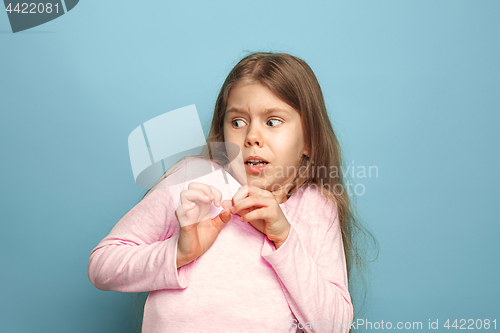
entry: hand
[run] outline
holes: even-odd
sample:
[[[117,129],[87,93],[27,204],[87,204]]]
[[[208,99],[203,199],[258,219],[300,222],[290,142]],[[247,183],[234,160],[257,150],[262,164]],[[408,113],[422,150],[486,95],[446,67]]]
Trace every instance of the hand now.
[[[277,249],[284,243],[288,236],[291,227],[283,213],[275,197],[271,192],[249,185],[243,185],[236,193],[232,199],[234,205],[230,211],[233,214],[238,214],[243,222],[248,222],[258,230],[268,236],[269,240],[273,241]]]
[[[180,192],[181,204],[175,211],[176,216],[180,225],[180,230],[177,248],[177,266],[178,268],[196,259],[208,250],[215,241],[219,233],[231,218],[231,214],[228,209],[224,209],[220,214],[213,219],[210,218],[209,212],[212,202],[219,208],[222,203],[224,207],[230,206],[229,201],[221,202],[222,198],[221,192],[212,186],[200,183],[193,182],[188,185],[188,189]]]

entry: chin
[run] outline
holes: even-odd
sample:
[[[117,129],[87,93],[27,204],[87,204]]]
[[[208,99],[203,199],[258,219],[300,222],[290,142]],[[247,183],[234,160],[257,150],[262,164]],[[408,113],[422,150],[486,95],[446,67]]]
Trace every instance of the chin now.
[[[272,192],[274,186],[274,190],[276,190],[278,186],[274,184],[269,184],[268,182],[256,181],[254,180],[253,184],[250,179],[248,182],[248,185],[259,188],[266,191]]]

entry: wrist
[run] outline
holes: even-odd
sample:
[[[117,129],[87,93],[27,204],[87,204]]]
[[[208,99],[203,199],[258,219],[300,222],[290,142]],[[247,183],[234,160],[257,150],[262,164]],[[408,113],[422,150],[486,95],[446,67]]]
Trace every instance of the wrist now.
[[[275,246],[276,250],[279,249],[284,242],[274,241],[273,242]]]
[[[278,239],[271,240],[274,244],[276,248],[277,249],[282,246],[288,237],[290,231],[290,227],[289,227],[282,237],[276,238]]]
[[[179,253],[178,249],[177,251],[176,266],[176,268],[179,268],[185,265],[186,263],[185,261]]]
[[[176,263],[176,267],[179,268],[185,265],[186,265],[195,259],[196,258],[190,259],[190,257],[185,255],[180,251],[179,246],[177,246],[177,252]]]

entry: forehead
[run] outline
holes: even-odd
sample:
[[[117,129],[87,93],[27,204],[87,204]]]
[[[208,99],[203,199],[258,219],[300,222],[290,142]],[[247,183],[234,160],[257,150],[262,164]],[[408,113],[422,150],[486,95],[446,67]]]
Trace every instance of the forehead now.
[[[268,88],[259,82],[246,82],[242,83],[239,83],[232,87],[229,93],[225,113],[226,115],[231,114],[245,113],[250,114],[258,114],[279,113],[285,116],[294,116],[298,112]]]
[[[269,108],[262,109],[259,113],[261,114],[276,113],[281,113],[285,115],[292,115],[292,111],[288,109],[273,107]],[[249,112],[246,108],[242,108],[234,107],[235,106],[227,108],[226,111],[226,115],[236,114],[245,113],[252,113],[251,111]]]

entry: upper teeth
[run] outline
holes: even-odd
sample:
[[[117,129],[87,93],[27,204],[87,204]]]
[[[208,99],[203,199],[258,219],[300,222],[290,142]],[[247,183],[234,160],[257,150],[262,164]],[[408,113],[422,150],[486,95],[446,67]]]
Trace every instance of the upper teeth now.
[[[265,163],[265,162],[261,160],[257,160],[249,159],[251,160],[247,160],[247,162],[261,162]]]

